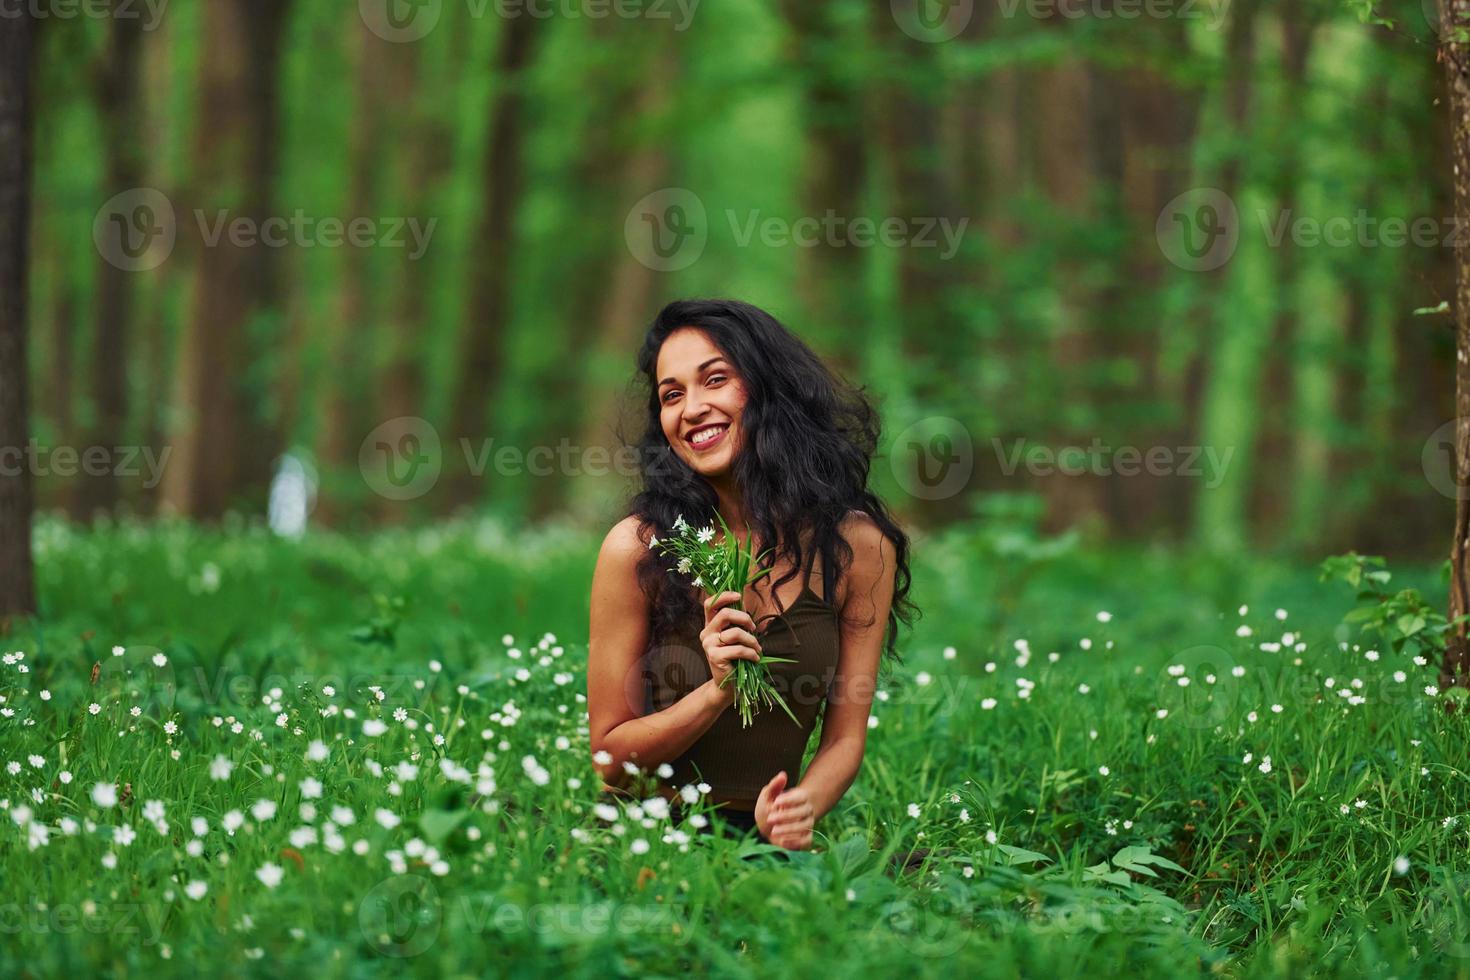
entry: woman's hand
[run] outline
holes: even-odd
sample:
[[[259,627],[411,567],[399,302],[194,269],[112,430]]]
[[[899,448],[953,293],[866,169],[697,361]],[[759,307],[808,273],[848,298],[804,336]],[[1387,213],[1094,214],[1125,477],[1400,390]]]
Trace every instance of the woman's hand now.
[[[760,790],[755,811],[755,819],[761,835],[772,844],[790,850],[811,850],[815,813],[806,790],[798,786],[787,790],[787,774],[783,769]]]
[[[742,599],[739,593],[727,591],[707,598],[704,603],[705,625],[700,634],[700,641],[710,667],[712,677],[733,703],[735,693],[734,682],[723,683],[734,668],[736,660],[747,659],[756,662],[760,660],[761,645],[754,635],[755,623],[748,613],[728,607]]]

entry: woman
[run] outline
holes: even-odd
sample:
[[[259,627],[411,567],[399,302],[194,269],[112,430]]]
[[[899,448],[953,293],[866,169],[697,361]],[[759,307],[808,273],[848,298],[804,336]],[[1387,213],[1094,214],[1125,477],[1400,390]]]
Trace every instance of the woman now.
[[[647,426],[639,447],[642,488],[600,549],[591,595],[588,695],[591,748],[607,793],[618,793],[628,782],[627,762],[648,773],[663,770],[659,791],[679,811],[682,787],[707,783],[708,796],[728,822],[791,851],[811,848],[813,825],[835,806],[859,773],[881,655],[895,658],[898,622],[910,623],[908,538],[866,484],[879,430],[875,412],[860,392],[841,383],[808,348],[769,314],[746,303],[722,299],[672,302],[658,314],[637,357],[638,370],[648,389]],[[700,527],[714,524],[716,511],[742,542],[753,532],[756,554],[772,548],[773,570],[740,595],[730,591],[707,599],[649,546],[651,537],[670,535],[679,516]],[[763,652],[795,661],[770,665],[774,682],[798,723],[778,708],[762,710],[745,729],[733,707],[734,684],[719,685],[740,658],[758,662]],[[804,774],[798,771],[819,714],[823,725],[819,746]]]

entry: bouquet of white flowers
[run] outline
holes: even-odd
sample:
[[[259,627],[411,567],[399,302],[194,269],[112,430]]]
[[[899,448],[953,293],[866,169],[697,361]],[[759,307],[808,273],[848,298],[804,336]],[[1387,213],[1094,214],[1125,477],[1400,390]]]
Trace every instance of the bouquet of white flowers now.
[[[751,551],[753,536],[749,533],[744,545],[732,534],[720,515],[715,513],[724,537],[718,542],[714,542],[715,531],[713,526],[694,530],[680,515],[674,523],[674,538],[667,540],[652,539],[649,546],[677,559],[676,572],[694,575],[693,585],[711,595],[732,591],[743,595],[745,588],[772,570],[767,568],[754,575],[749,574],[751,565],[770,552],[755,557]],[[735,705],[742,719],[742,727],[750,727],[752,716],[763,706],[779,705],[798,725],[798,721],[772,682],[767,664],[795,662],[789,658],[770,657],[762,654],[759,662],[739,658],[720,686],[733,679],[736,686]],[[744,608],[737,600],[733,608]]]

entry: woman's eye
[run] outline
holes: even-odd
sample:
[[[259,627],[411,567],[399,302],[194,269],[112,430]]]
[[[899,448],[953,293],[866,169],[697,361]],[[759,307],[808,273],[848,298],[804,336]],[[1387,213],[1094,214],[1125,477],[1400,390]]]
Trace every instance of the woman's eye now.
[[[722,375],[715,375],[707,380],[707,384],[712,386],[718,383],[722,383],[727,379]]]
[[[662,401],[665,403],[669,402],[670,398],[678,394],[678,390],[671,390],[666,392],[662,398]]]

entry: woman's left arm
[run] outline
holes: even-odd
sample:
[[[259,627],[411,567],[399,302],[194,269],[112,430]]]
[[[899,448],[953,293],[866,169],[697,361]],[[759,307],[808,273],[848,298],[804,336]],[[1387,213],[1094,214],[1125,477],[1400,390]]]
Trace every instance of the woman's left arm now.
[[[864,754],[872,701],[894,587],[896,556],[892,543],[866,514],[853,514],[844,522],[844,535],[854,554],[838,601],[842,610],[839,658],[824,715],[819,746],[799,785],[782,792],[770,806],[771,842],[790,849],[809,849],[813,824],[834,808],[858,776]]]

